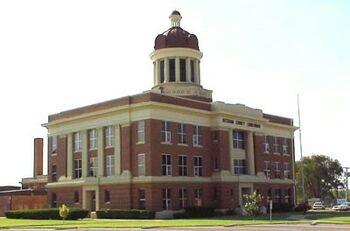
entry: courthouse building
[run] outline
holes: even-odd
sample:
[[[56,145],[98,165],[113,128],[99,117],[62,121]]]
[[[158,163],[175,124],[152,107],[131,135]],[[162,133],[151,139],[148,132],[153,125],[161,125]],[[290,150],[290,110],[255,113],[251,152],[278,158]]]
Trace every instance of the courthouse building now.
[[[150,56],[154,69],[154,84],[153,88],[140,94],[120,98],[49,115],[48,122],[43,125],[48,129],[48,198],[51,208],[64,204],[74,207],[81,207],[93,210],[104,208],[146,209],[161,212],[178,210],[188,206],[209,206],[218,209],[233,209],[242,205],[242,195],[256,191],[262,195],[265,205],[270,199],[275,203],[295,204],[294,152],[294,128],[292,119],[264,113],[261,109],[254,109],[241,104],[234,104],[212,101],[212,91],[206,89],[201,85],[200,64],[202,53],[199,48],[197,37],[180,27],[181,14],[175,10],[170,16],[171,27],[156,37],[153,51]]]

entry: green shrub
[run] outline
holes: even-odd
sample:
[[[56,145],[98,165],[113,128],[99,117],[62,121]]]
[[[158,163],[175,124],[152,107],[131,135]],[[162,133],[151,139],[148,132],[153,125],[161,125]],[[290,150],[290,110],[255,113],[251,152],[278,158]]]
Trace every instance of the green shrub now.
[[[154,219],[155,217],[155,213],[154,211],[146,210],[126,209],[101,209],[103,210],[96,211],[97,218],[108,219]]]
[[[187,207],[186,209],[185,207],[185,212],[188,216],[190,218],[209,217],[213,217],[214,215],[214,208],[208,207]]]
[[[20,210],[14,210],[6,211],[4,215],[8,218],[23,219],[49,219],[60,220],[61,218],[59,214],[59,209],[57,208],[52,208],[48,209],[40,209]],[[68,220],[74,220],[84,218],[89,214],[89,211],[84,209],[78,208],[70,208],[70,210],[67,217],[65,218]]]

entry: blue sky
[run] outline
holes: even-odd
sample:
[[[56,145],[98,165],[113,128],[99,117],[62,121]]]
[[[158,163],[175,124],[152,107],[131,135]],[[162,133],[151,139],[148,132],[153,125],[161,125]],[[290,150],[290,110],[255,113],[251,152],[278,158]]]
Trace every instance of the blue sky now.
[[[15,184],[23,177],[32,176],[33,150],[33,138],[46,136],[46,130],[40,126],[47,121],[47,115],[77,107],[141,92],[152,88],[153,69],[149,56],[153,49],[155,37],[170,26],[168,17],[172,10],[178,9],[183,17],[181,24],[183,28],[198,36],[200,48],[204,54],[201,64],[201,78],[203,87],[213,90],[214,100],[232,103],[241,103],[254,108],[259,108],[268,113],[294,118],[298,125],[296,95],[300,94],[301,104],[303,150],[304,155],[325,154],[339,160],[343,166],[350,166],[347,144],[349,139],[350,97],[350,28],[350,1],[299,1],[295,0],[287,1],[166,1],[6,1],[0,1],[0,89],[2,130],[0,137],[2,148],[0,155],[0,185]],[[296,141],[296,158],[301,156]]]

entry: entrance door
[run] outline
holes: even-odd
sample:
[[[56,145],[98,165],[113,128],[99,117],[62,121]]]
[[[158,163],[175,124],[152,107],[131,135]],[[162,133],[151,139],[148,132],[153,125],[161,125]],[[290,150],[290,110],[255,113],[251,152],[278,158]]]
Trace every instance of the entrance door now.
[[[95,191],[91,191],[90,194],[90,210],[92,211],[96,211],[96,195]]]

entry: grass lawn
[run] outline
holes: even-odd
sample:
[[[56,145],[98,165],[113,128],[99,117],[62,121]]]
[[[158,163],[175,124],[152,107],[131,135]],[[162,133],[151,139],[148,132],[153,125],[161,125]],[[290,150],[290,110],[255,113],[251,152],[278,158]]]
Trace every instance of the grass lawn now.
[[[86,219],[75,221],[67,221],[63,222],[58,220],[36,220],[12,219],[0,218],[0,228],[25,228],[23,227],[32,228],[90,228],[129,228],[133,227],[136,228],[156,226],[159,227],[179,227],[202,226],[220,226],[237,225],[260,224],[270,224],[269,217],[267,216],[261,216],[253,218],[251,217],[232,216],[230,217],[219,217],[203,219],[180,219],[158,220],[118,220],[96,219]],[[272,224],[285,224],[308,223],[313,220],[317,220],[322,223],[336,223],[343,224],[345,223],[350,224],[350,213],[308,213],[306,219],[300,220],[296,219],[292,220],[288,218],[295,213],[287,213],[289,214],[275,215],[274,213]]]

